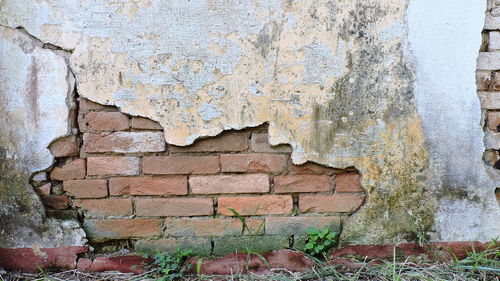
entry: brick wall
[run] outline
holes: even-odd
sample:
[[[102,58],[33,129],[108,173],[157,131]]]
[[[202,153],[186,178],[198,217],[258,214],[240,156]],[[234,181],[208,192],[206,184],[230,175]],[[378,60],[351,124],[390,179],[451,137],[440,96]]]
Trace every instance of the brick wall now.
[[[500,157],[499,153],[500,149],[500,1],[496,0],[489,0],[484,29],[482,35],[483,40],[479,55],[476,76],[477,87],[483,113],[485,137],[485,145],[484,160],[486,164],[500,170]],[[500,205],[500,187],[495,192],[497,199]]]
[[[39,173],[32,181],[46,206],[49,215],[59,217],[77,217],[82,221],[91,242],[96,248],[103,249],[112,245],[135,247],[139,250],[155,249],[174,250],[178,247],[189,247],[201,254],[220,254],[244,248],[250,238],[241,234],[241,224],[227,208],[233,208],[246,217],[249,227],[255,230],[262,224],[261,236],[253,247],[256,251],[294,246],[299,248],[303,242],[304,229],[309,226],[328,227],[339,232],[343,221],[363,204],[365,195],[360,185],[360,175],[353,169],[337,170],[310,163],[298,166],[291,163],[289,146],[271,147],[268,143],[267,127],[263,126],[239,131],[227,131],[219,136],[200,140],[187,148],[165,144],[162,129],[158,124],[147,119],[125,115],[113,107],[105,107],[80,98],[74,135],[54,142],[49,147],[58,160],[46,177]]]

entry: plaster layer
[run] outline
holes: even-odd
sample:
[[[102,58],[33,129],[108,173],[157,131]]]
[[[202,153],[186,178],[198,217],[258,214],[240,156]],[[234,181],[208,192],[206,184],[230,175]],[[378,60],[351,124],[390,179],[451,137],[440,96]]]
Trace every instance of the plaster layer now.
[[[52,141],[69,133],[68,106],[69,99],[74,87],[74,83],[64,58],[50,50],[42,48],[40,43],[18,30],[0,27],[0,113],[2,117],[0,123],[0,247],[52,247],[82,245],[86,242],[84,233],[77,222],[69,221],[61,222],[46,218],[42,203],[29,184],[32,173],[49,168],[52,164],[53,158],[47,147]]]
[[[73,51],[70,60],[80,95],[98,103],[117,106],[124,112],[158,121],[164,128],[166,141],[176,145],[188,145],[200,137],[214,136],[227,129],[240,129],[268,122],[271,144],[289,143],[293,148],[292,159],[297,164],[312,161],[338,168],[355,166],[363,175],[363,185],[369,193],[368,203],[349,220],[342,234],[343,241],[362,243],[389,243],[416,239],[418,231],[438,228],[436,239],[462,239],[454,233],[444,237],[447,222],[439,220],[447,212],[435,191],[446,193],[452,185],[446,182],[470,179],[472,171],[458,173],[451,162],[453,149],[475,146],[467,156],[476,157],[474,166],[484,170],[477,155],[483,144],[459,135],[467,132],[466,137],[478,133],[480,126],[475,121],[480,112],[477,97],[473,96],[473,63],[480,47],[473,42],[479,41],[482,4],[473,7],[472,27],[456,24],[454,30],[445,30],[461,37],[426,36],[423,32],[455,22],[453,9],[445,9],[448,17],[429,18],[422,16],[447,3],[461,11],[474,5],[466,1],[443,1],[427,6],[411,1],[376,0],[232,1],[210,0],[198,1],[106,0],[86,1],[68,0],[62,1],[36,0],[27,4],[21,1],[5,0],[0,3],[0,24],[12,27],[21,26],[41,40]],[[463,103],[467,116],[456,116],[458,125],[451,130],[440,127],[446,121],[431,124],[438,114],[453,110],[445,102],[457,90],[467,98]],[[478,180],[461,182],[469,190],[480,188],[483,199],[493,186],[491,175],[481,172]],[[450,78],[441,74],[457,66],[466,68],[454,78],[459,88],[439,88],[434,77]],[[459,51],[463,56],[447,61],[449,50],[440,47],[462,42],[468,47]],[[463,140],[456,146],[433,148],[436,142],[455,137]],[[499,216],[492,199],[480,204]],[[481,222],[479,229],[498,234],[498,225],[492,228]],[[437,45],[428,59],[423,52],[427,46]],[[438,157],[445,157],[445,164],[437,164]],[[465,56],[466,64],[457,63]],[[434,97],[438,106],[434,108]]]

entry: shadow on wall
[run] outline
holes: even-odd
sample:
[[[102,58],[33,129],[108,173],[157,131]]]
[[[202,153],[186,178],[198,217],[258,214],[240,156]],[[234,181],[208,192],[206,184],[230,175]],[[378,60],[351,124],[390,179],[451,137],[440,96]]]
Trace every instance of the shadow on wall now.
[[[140,251],[163,249],[170,252],[180,247],[193,248],[196,253],[218,255],[245,249],[242,242],[251,238],[246,234],[241,236],[241,224],[227,208],[232,208],[245,217],[250,228],[256,229],[263,223],[263,229],[255,250],[264,251],[291,247],[303,248],[306,227],[329,227],[332,231],[340,232],[343,223],[365,203],[365,193],[360,184],[360,174],[353,168],[342,170],[321,166],[310,162],[302,165],[293,165],[290,158],[291,149],[288,145],[270,146],[268,142],[267,125],[236,131],[227,131],[217,136],[199,140],[193,145],[182,147],[165,144],[161,126],[146,118],[129,116],[120,112],[115,107],[105,106],[80,98],[77,119],[78,134],[54,141],[49,147],[57,160],[48,177],[42,173],[34,176],[32,182],[46,207],[48,216],[61,219],[74,218],[82,222],[89,238],[97,253],[112,252],[125,248],[135,248]]]

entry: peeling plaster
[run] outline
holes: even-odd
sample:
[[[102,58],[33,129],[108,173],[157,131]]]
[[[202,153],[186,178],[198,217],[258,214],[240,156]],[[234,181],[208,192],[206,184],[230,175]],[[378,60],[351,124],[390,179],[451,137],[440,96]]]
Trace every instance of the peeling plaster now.
[[[436,232],[434,239],[457,240],[463,237],[446,230],[457,221],[444,219],[451,205],[464,206],[446,197],[447,188],[464,187],[486,201],[476,209],[486,211],[485,218],[498,219],[498,209],[487,196],[493,185],[493,176],[483,167],[478,153],[484,149],[478,118],[480,111],[473,83],[479,36],[485,6],[474,2],[444,0],[437,3],[417,0],[338,1],[318,0],[297,1],[263,0],[226,2],[220,1],[125,1],[97,0],[92,3],[74,0],[57,1],[37,0],[28,5],[20,1],[6,0],[0,4],[0,24],[12,27],[22,26],[42,41],[73,50],[70,61],[80,95],[101,104],[116,105],[125,113],[151,118],[163,126],[167,143],[187,146],[200,137],[215,136],[225,129],[239,129],[269,122],[270,144],[288,143],[293,147],[292,160],[297,164],[312,161],[338,168],[354,166],[363,174],[363,185],[369,193],[368,203],[346,223],[342,236],[343,242],[364,243],[389,243],[414,240],[417,229],[410,213],[419,217],[422,228]],[[455,161],[458,150],[467,150],[464,160],[475,159],[471,166],[483,170],[477,176],[459,169]],[[484,241],[489,234],[499,233],[498,226],[481,220],[479,228],[483,234],[470,236]],[[449,99],[464,107],[467,115],[453,115]],[[472,25],[457,24],[466,14]],[[448,139],[462,140],[450,146]],[[455,49],[462,56],[451,57]],[[457,88],[442,87],[449,84],[461,86]],[[429,56],[423,52],[433,45]],[[439,113],[452,119],[439,119]],[[456,58],[467,58],[462,65]],[[459,14],[469,9],[475,13]]]

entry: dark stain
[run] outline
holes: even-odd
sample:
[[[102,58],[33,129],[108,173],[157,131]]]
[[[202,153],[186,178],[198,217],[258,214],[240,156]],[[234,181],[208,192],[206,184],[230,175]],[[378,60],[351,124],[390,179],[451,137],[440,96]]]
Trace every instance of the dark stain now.
[[[32,58],[31,64],[29,70],[29,78],[27,82],[27,91],[25,97],[25,102],[27,106],[26,110],[29,117],[30,122],[33,122],[36,128],[40,127],[39,126],[39,100],[38,93],[39,89],[38,78],[39,74],[38,73],[39,69],[36,60]]]

